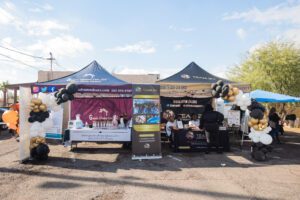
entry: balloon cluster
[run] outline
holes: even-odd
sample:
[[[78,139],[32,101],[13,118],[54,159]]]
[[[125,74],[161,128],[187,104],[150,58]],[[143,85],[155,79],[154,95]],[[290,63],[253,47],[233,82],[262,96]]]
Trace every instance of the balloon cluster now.
[[[76,84],[72,83],[69,84],[65,87],[67,88],[62,88],[53,95],[56,97],[56,101],[58,105],[59,105],[70,100],[70,101],[74,100],[74,95],[77,91],[78,90],[78,86]]]
[[[250,117],[251,117],[249,121],[248,122],[248,126],[253,128],[256,131],[261,131],[268,127],[268,119],[266,114],[266,110],[264,106],[263,105],[259,103],[254,100],[252,100],[251,104],[248,108],[248,109],[250,112]]]
[[[37,136],[39,137],[35,137],[31,138],[30,143],[30,154],[32,158],[39,161],[43,161],[48,159],[48,155],[50,151],[48,145],[46,143],[45,138],[41,137]]]
[[[231,101],[229,102],[234,102],[236,99],[236,97],[239,93],[239,89],[228,84],[223,84],[225,83],[221,80],[220,80],[215,83],[213,83],[211,87],[212,91],[212,95],[214,98],[218,98],[220,97],[224,100]]]
[[[248,108],[250,112],[250,119],[248,122],[248,126],[251,127],[251,131],[249,134],[249,138],[255,143],[261,143],[265,145],[268,145],[272,143],[272,137],[268,134],[271,130],[271,127],[268,126],[268,119],[265,107],[261,104],[257,102],[254,100],[252,100],[251,104]]]
[[[49,119],[49,113],[45,104],[43,104],[42,100],[38,98],[33,98],[31,101],[30,105],[31,109],[30,116],[28,119],[29,122],[31,123],[36,122],[40,122],[40,123],[44,122],[48,117]]]

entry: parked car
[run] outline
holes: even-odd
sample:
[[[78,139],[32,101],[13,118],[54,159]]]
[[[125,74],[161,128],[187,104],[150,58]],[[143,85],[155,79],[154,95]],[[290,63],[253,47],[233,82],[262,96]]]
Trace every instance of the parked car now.
[[[6,124],[6,123],[3,122],[2,117],[3,113],[8,110],[10,109],[6,107],[0,107],[0,131],[7,130],[8,128]]]

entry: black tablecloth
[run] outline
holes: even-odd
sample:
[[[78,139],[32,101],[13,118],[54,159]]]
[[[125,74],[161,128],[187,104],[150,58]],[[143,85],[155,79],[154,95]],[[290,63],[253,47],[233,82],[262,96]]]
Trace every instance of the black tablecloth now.
[[[207,144],[206,140],[205,133],[204,131],[191,131],[194,133],[194,137],[192,140],[188,140],[186,136],[189,130],[185,129],[181,129],[179,130],[174,130],[172,131],[172,135],[174,151],[182,151],[189,150],[206,151],[207,149]],[[228,131],[224,130],[219,130],[218,137],[219,135],[219,143],[220,141],[219,148],[223,151],[228,151],[230,150],[229,137]]]

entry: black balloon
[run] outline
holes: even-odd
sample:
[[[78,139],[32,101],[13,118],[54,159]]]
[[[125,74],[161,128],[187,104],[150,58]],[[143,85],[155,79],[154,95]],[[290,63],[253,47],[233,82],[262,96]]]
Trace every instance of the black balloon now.
[[[216,84],[222,86],[224,85],[224,82],[222,80],[218,80]]]
[[[69,94],[66,93],[62,95],[62,99],[65,101],[68,101],[69,99]]]
[[[77,85],[73,83],[69,83],[66,87],[67,91],[67,93],[72,94],[76,93],[78,89],[78,86]]]
[[[253,118],[261,120],[259,119],[263,119],[264,116],[264,112],[263,114],[262,110],[259,109],[255,109],[250,112],[250,116]]]
[[[40,123],[44,122],[48,117],[49,119],[49,113],[48,111],[44,112],[40,111],[41,112],[30,112],[30,117],[28,118],[28,122],[32,123],[36,122],[40,122]]]
[[[28,118],[28,122],[31,123],[33,123],[35,121],[34,116],[33,118],[32,116]]]
[[[71,101],[75,99],[74,95],[72,94],[69,95],[69,100]]]
[[[40,161],[44,161],[48,159],[48,155],[50,151],[48,145],[43,143],[39,143],[37,147],[32,148],[30,153],[32,158],[34,158],[36,160]]]
[[[216,91],[217,93],[221,93],[222,91],[222,86],[219,85],[216,87]]]
[[[55,97],[58,97],[58,92],[57,90],[54,94]]]

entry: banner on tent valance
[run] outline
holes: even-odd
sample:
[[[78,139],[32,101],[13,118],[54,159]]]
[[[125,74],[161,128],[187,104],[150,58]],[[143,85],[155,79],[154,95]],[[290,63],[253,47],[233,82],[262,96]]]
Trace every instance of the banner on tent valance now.
[[[73,121],[76,117],[76,114],[80,114],[80,118],[84,123],[87,122],[88,124],[92,124],[94,120],[108,119],[112,119],[114,114],[115,115],[120,116],[126,114],[129,120],[131,118],[132,112],[132,99],[130,98],[117,98],[113,99],[113,98],[108,99],[96,98],[85,98],[81,99],[74,99],[71,103],[71,118]]]
[[[79,85],[78,92],[79,93],[94,93],[113,94],[132,94],[132,85],[128,84],[124,85]],[[36,94],[40,92],[45,93],[49,93],[57,91],[61,88],[66,87],[63,85],[35,85],[31,87],[33,95],[34,94]]]

